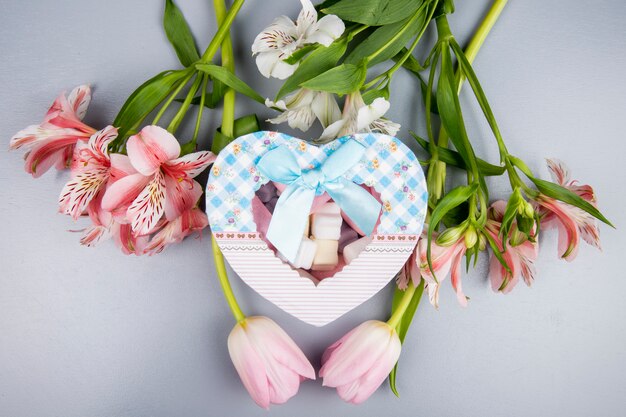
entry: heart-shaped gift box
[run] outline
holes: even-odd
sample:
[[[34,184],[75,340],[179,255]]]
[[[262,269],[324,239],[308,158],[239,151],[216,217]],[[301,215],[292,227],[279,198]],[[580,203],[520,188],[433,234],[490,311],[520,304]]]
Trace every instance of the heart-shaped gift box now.
[[[211,230],[226,259],[237,274],[258,293],[284,310],[305,322],[317,326],[325,325],[366,301],[386,285],[400,269],[413,251],[422,230],[427,204],[427,193],[423,173],[418,160],[410,149],[395,137],[376,133],[365,133],[346,136],[324,145],[316,146],[283,133],[260,131],[237,138],[220,152],[212,168],[207,186],[206,203]],[[338,149],[349,141],[356,141],[365,148],[356,164],[346,168],[343,178],[370,191],[381,204],[380,214],[369,244],[352,262],[319,282],[312,280],[308,274],[279,259],[272,247],[265,239],[265,231],[254,208],[260,206],[256,192],[270,180],[256,165],[266,153],[280,147],[286,148],[292,153],[303,172],[318,168]]]

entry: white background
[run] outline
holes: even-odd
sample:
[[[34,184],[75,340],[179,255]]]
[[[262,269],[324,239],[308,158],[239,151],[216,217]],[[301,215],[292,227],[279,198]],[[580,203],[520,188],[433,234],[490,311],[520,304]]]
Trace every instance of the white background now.
[[[537,281],[531,290],[522,284],[507,296],[492,293],[486,279],[486,258],[462,280],[471,301],[465,310],[457,305],[451,288],[444,286],[439,312],[424,302],[405,343],[398,378],[401,400],[394,397],[386,383],[364,406],[345,405],[331,389],[321,387],[320,381],[302,383],[301,392],[286,405],[264,412],[250,401],[227,356],[226,337],[234,323],[219,290],[212,263],[209,238],[188,240],[154,257],[125,257],[109,241],[94,249],[80,247],[77,234],[66,231],[83,227],[56,213],[56,200],[68,173],[50,172],[36,181],[24,173],[20,152],[7,152],[9,138],[21,128],[39,121],[59,91],[92,82],[95,94],[86,121],[100,128],[111,122],[127,95],[141,82],[160,71],[178,66],[161,28],[162,1],[148,0],[0,1],[0,86],[0,132],[6,144],[0,155],[0,415],[5,416],[306,416],[506,416],[621,416],[626,395],[624,238],[624,120],[626,108],[626,28],[626,3],[620,0],[556,2],[534,0],[510,2],[474,64],[512,151],[547,179],[544,157],[559,157],[569,164],[575,177],[595,186],[601,208],[619,229],[602,228],[603,253],[584,245],[574,264],[556,259],[556,235],[551,232],[542,235]],[[387,317],[392,286],[336,322],[318,330],[278,310],[232,275],[234,288],[247,312],[271,316],[294,338],[317,367],[323,349],[362,320]],[[233,28],[239,75],[268,97],[277,90],[278,83],[265,80],[257,72],[248,49],[255,35],[278,14],[297,15],[298,1],[249,0]],[[391,119],[404,124],[400,136],[408,141],[408,129],[424,132],[417,82],[406,74],[398,74],[393,83]],[[210,2],[205,0],[178,0],[204,49],[215,28]],[[489,4],[488,0],[457,2],[457,11],[449,20],[460,42],[465,43]],[[495,145],[470,98],[463,96],[469,128],[479,153],[493,161],[496,157]],[[273,113],[243,98],[238,101],[238,116],[257,111],[263,119]],[[203,131],[205,144],[220,121],[216,111]],[[496,195],[507,195],[506,180],[492,182]]]

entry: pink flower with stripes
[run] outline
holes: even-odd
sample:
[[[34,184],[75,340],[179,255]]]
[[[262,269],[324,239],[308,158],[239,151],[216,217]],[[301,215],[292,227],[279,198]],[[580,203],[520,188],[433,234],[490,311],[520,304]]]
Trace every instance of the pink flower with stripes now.
[[[64,187],[59,198],[59,211],[76,219],[83,214],[89,204],[105,186],[111,175],[111,158],[108,152],[108,144],[117,137],[117,129],[112,126],[107,127],[93,134],[87,143],[81,142],[76,144],[71,165],[71,179]],[[125,156],[117,154],[120,158]]]
[[[164,129],[157,126],[146,126],[137,134],[128,139],[127,148],[129,161],[135,171],[114,182],[107,188],[102,201],[102,208],[124,217],[125,221],[131,224],[132,233],[136,236],[144,235],[154,232],[163,216],[169,222],[173,221],[185,211],[194,207],[202,194],[202,189],[199,183],[193,179],[214,161],[215,155],[209,151],[196,152],[180,157],[181,147],[175,137]],[[116,169],[116,161],[112,161],[112,167]]]
[[[462,259],[466,252],[465,238],[462,234],[459,239],[447,246],[440,245],[435,242],[437,234],[433,232],[433,239],[431,242],[431,255],[432,271],[428,263],[427,254],[428,240],[423,236],[418,243],[416,250],[419,256],[416,260],[419,264],[420,273],[426,284],[426,289],[428,292],[429,300],[433,306],[438,307],[440,285],[442,280],[446,278],[449,273],[451,276],[451,284],[457,295],[457,299],[460,305],[467,306],[467,298],[463,292],[461,280],[461,269]]]
[[[541,194],[536,200],[541,214],[541,226],[547,229],[556,228],[558,232],[558,246],[559,256],[568,261],[572,261],[578,253],[580,239],[601,250],[598,222],[593,216],[579,208]],[[588,185],[579,185],[576,180],[572,180],[567,166],[562,162],[556,159],[548,159],[547,163],[552,177],[555,182],[575,193],[593,205],[597,205],[594,189]]]
[[[528,239],[517,245],[513,245],[510,240],[506,246],[506,251],[502,252],[504,248],[500,231],[502,222],[506,208],[507,202],[501,200],[493,203],[490,208],[489,213],[489,218],[485,227],[485,231],[495,243],[503,258],[509,270],[506,269],[496,257],[492,250],[490,253],[490,260],[489,277],[493,291],[505,293],[508,293],[518,284],[520,276],[529,287],[533,283],[536,273],[535,262],[538,256],[538,245],[535,234],[535,229],[531,230],[535,241],[528,240]],[[509,239],[511,233],[504,238]],[[516,224],[512,225],[515,229]]]
[[[185,211],[173,221],[168,222],[154,235],[145,249],[145,253],[152,255],[160,252],[169,245],[181,242],[184,238],[195,232],[201,233],[204,228],[208,226],[208,219],[206,214],[196,206]]]
[[[67,97],[65,93],[61,93],[49,109],[40,125],[32,125],[18,132],[10,141],[10,150],[24,148],[28,150],[25,156],[25,171],[35,177],[39,177],[53,166],[60,170],[68,167],[73,155],[74,146],[79,142],[88,140],[97,130],[82,122],[91,98],[91,93],[89,85],[83,85],[73,89]]]

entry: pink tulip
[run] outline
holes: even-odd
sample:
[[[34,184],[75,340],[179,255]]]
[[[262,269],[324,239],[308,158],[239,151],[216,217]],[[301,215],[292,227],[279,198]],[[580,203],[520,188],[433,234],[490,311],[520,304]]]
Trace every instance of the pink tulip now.
[[[231,359],[245,387],[255,402],[263,408],[268,409],[271,403],[276,404],[284,403],[298,392],[300,382],[305,379],[315,379],[315,371],[305,356],[292,339],[271,319],[264,317],[249,317],[235,325],[228,338],[228,348]]]
[[[106,211],[123,212],[135,235],[142,235],[154,232],[155,227],[164,215],[167,221],[172,221],[178,217],[186,210],[195,206],[202,193],[202,189],[199,183],[193,179],[215,160],[215,155],[207,151],[193,153],[179,157],[181,148],[174,136],[161,127],[155,126],[146,126],[136,135],[130,137],[127,143],[127,149],[129,160],[136,172],[128,175],[113,183],[106,191],[101,205]],[[116,168],[116,163],[112,160],[112,166]]]
[[[430,302],[438,308],[439,292],[440,285],[450,272],[452,286],[456,293],[459,304],[463,306],[467,306],[467,298],[463,292],[461,280],[461,269],[462,259],[466,251],[465,240],[463,234],[459,239],[448,246],[444,246],[440,245],[435,242],[437,235],[433,233],[433,238],[431,242],[431,255],[432,271],[428,265],[427,252],[427,239],[423,235],[418,243],[417,250],[419,257],[419,267],[421,276],[424,278]]]
[[[536,274],[536,269],[534,263],[538,256],[538,245],[537,241],[526,240],[518,245],[514,246],[509,243],[506,246],[506,251],[501,254],[510,271],[507,271],[493,253],[493,251],[490,252],[490,260],[489,277],[493,291],[508,293],[516,286],[521,275],[527,285],[530,287]],[[501,223],[503,219],[506,208],[507,202],[501,200],[493,203],[489,211],[489,218],[485,230],[495,242],[498,250],[502,252],[503,248],[502,238],[500,233]],[[502,286],[506,281],[506,286]],[[508,235],[505,239],[509,239]]]
[[[323,378],[323,385],[336,388],[339,396],[345,401],[355,404],[361,403],[371,396],[387,377],[395,365],[399,357],[401,349],[401,343],[396,330],[384,322],[372,320],[364,323],[352,330],[328,348],[322,356],[322,367],[319,372],[319,376]]]
[[[208,219],[206,214],[200,208],[195,207],[185,211],[178,217],[172,221],[167,223],[161,230],[154,235],[145,249],[145,252],[151,255],[161,252],[166,247],[172,244],[181,242],[184,238],[195,232],[200,233],[202,229],[208,226]]]
[[[85,141],[97,131],[82,122],[91,98],[90,86],[84,85],[72,90],[68,97],[62,92],[49,109],[40,125],[32,125],[18,132],[11,140],[10,149],[26,148],[25,161],[25,170],[34,177],[38,177],[47,171],[50,167],[54,166],[58,169],[66,168],[71,160],[75,144],[81,141]]]
[[[541,226],[550,229],[555,227],[558,231],[558,249],[560,257],[572,262],[578,252],[580,239],[601,250],[598,222],[595,218],[586,212],[574,206],[540,194],[536,201],[539,206],[539,210],[542,217]],[[569,171],[564,163],[555,159],[548,159],[547,163],[554,181],[573,192],[592,204],[596,207],[596,198],[592,187],[588,185],[578,185],[576,181],[570,179]]]

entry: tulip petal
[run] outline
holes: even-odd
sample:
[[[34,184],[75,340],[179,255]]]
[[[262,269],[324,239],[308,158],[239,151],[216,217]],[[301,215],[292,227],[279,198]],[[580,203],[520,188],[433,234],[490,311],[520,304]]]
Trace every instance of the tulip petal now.
[[[150,175],[155,173],[160,167],[164,163],[179,156],[180,152],[180,145],[174,136],[166,130],[158,126],[151,125],[145,127],[137,134],[130,137],[127,143],[127,152],[131,162],[137,171],[144,175]]]
[[[278,362],[306,378],[315,380],[315,370],[301,350],[283,329],[270,319],[263,317],[251,317],[246,320],[254,325],[249,325],[249,337],[260,345],[265,345],[267,340],[271,340],[271,348],[270,352],[273,358]]]
[[[270,399],[269,384],[267,378],[263,360],[256,352],[241,324],[237,324],[230,333],[228,339],[228,349],[231,359],[244,386],[254,401],[260,406],[265,409],[269,409]]]
[[[348,401],[354,404],[360,404],[369,398],[380,386],[386,379],[398,360],[401,352],[401,342],[396,334],[391,334],[389,340],[385,354],[378,359],[364,376],[359,379],[359,386],[356,395],[352,396]]]
[[[354,332],[340,344],[333,351],[328,357],[327,361],[323,364],[320,373],[323,377],[323,386],[337,387],[347,384],[366,373],[379,358],[383,355],[387,348],[386,344],[381,342],[381,340],[387,340],[390,329],[386,323],[382,323],[375,321],[367,321],[356,328]]]

